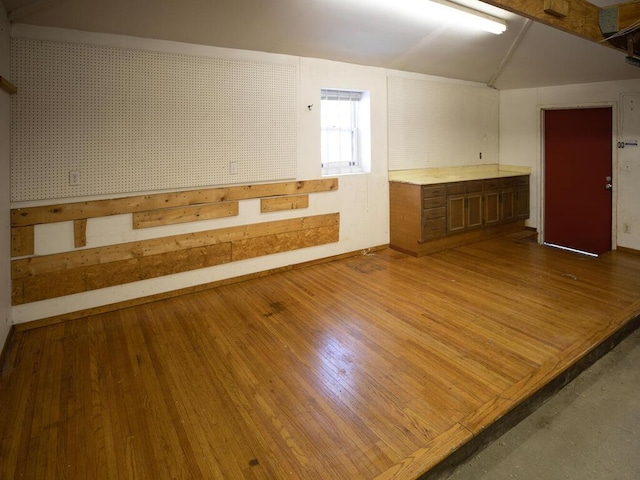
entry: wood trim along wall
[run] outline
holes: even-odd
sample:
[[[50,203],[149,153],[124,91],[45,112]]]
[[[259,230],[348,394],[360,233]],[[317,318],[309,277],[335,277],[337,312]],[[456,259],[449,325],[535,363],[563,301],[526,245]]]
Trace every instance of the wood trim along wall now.
[[[636,255],[640,255],[640,250],[633,249],[625,247],[619,246],[618,245],[616,249],[618,250],[618,251]]]
[[[53,316],[28,322],[13,325],[12,329],[16,332],[21,332],[56,324],[85,318],[123,309],[189,294],[196,293],[228,285],[302,268],[360,255],[368,255],[390,247],[386,244],[369,248],[365,250],[360,250],[301,263],[284,266],[231,278],[170,291],[106,305]]]

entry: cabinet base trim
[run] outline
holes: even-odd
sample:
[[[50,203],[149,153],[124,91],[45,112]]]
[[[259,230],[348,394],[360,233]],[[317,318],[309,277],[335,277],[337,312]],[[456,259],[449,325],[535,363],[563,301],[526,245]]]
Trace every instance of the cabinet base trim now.
[[[409,249],[392,244],[391,243],[390,248],[404,253],[418,257],[424,256],[444,250],[488,239],[494,237],[501,236],[521,231],[525,229],[525,220],[520,221],[498,226],[464,232],[447,236],[441,239],[433,240],[422,243],[417,243],[415,249]]]

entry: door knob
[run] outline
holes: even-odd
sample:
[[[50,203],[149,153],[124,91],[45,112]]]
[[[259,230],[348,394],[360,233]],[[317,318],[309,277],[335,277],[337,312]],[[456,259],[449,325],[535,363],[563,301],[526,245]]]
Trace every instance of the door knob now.
[[[613,186],[611,183],[607,183],[605,186],[605,189],[608,190],[612,190]]]

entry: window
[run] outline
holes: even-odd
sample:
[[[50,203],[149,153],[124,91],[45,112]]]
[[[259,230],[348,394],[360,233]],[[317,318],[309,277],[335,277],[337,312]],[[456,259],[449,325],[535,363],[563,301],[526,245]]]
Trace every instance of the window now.
[[[323,175],[331,175],[347,173],[370,172],[370,105],[369,92],[332,89],[321,89],[321,158]]]

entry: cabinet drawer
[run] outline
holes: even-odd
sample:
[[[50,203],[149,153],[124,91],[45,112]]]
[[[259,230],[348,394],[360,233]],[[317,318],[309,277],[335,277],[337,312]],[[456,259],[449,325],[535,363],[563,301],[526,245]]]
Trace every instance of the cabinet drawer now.
[[[422,190],[422,195],[424,199],[428,198],[439,197],[444,197],[446,194],[446,190],[445,185],[435,185],[433,186],[424,186]]]
[[[431,239],[439,237],[444,236],[446,232],[446,220],[444,217],[438,219],[426,220],[423,225],[423,237],[426,241],[426,239]]]
[[[427,220],[433,219],[444,218],[446,215],[446,207],[442,206],[437,208],[432,208],[424,210],[424,219]]]
[[[529,176],[517,176],[519,177],[515,177],[515,183],[517,187],[528,187],[529,185]]]
[[[481,192],[483,188],[483,182],[482,180],[479,180],[475,181],[469,181],[465,182],[466,186],[466,193],[474,193]]]
[[[493,191],[498,190],[500,186],[500,183],[499,179],[488,179],[483,181],[483,187],[484,191]]]
[[[429,209],[442,207],[446,206],[446,197],[442,196],[441,197],[425,198],[423,200],[423,209]]]
[[[446,189],[447,196],[448,195],[455,195],[462,194],[466,193],[466,182],[457,182],[455,183],[447,184]]]
[[[506,177],[508,178],[504,178],[500,179],[500,188],[503,189],[513,188],[515,185],[515,177]]]

